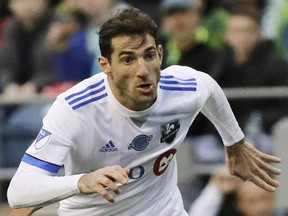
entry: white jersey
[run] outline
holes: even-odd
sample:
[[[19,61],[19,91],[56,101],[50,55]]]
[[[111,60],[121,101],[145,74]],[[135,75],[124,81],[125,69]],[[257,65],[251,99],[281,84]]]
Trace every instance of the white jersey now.
[[[64,184],[70,184],[69,188],[59,190],[55,187],[57,180],[36,192],[42,198],[42,204],[65,198],[60,204],[59,215],[90,215],[145,216],[149,215],[166,216],[176,216],[187,215],[183,207],[182,199],[177,186],[177,167],[175,155],[178,147],[184,139],[190,126],[197,114],[201,111],[212,121],[220,133],[225,145],[231,145],[245,137],[235,119],[227,101],[222,91],[216,82],[208,75],[188,67],[178,66],[172,66],[162,71],[157,91],[157,99],[153,105],[144,111],[133,111],[129,110],[119,103],[112,93],[105,74],[101,73],[83,81],[59,96],[50,109],[43,121],[43,127],[36,139],[23,157],[23,161],[27,163],[56,174],[63,165],[65,170],[65,177],[61,178],[62,184],[65,178],[73,178]],[[110,165],[119,165],[130,169],[129,180],[127,184],[120,186],[121,193],[116,196],[115,203],[110,203],[97,194],[80,194],[77,188],[77,181],[83,173],[87,173]],[[27,201],[27,206],[36,201]],[[47,199],[44,191],[50,193]]]

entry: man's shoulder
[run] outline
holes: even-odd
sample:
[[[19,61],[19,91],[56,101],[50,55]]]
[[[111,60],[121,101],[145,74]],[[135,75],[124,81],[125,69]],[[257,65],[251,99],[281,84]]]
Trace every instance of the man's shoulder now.
[[[174,66],[170,66],[163,70],[161,72],[159,84],[160,89],[171,92],[180,92],[178,91],[185,92],[196,92],[198,91],[199,81],[201,82],[199,78],[201,72],[198,71],[190,67],[177,65],[172,65]]]
[[[99,73],[82,81],[69,89],[58,96],[58,97],[63,99],[68,102],[69,105],[75,110],[75,109],[94,101],[100,100],[102,98],[107,96],[106,79],[106,75],[103,73]]]
[[[161,71],[161,77],[168,76],[172,76],[176,78],[183,79],[188,79],[193,77],[197,77],[198,76],[200,72],[191,67],[178,65],[172,65],[166,68]]]
[[[199,92],[206,91],[207,87],[213,78],[208,74],[204,72],[196,70],[193,68],[187,66],[173,65],[172,65],[161,71],[160,80],[159,85],[161,90],[172,90],[176,92],[182,91],[180,92],[188,92],[193,93]]]

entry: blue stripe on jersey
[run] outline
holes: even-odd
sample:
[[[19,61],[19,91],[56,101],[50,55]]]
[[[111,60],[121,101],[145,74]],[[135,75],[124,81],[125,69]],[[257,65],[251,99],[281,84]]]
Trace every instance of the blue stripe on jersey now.
[[[181,82],[174,80],[160,80],[160,83],[165,84],[172,84],[187,85],[197,85],[197,83],[195,82]]]
[[[54,173],[58,173],[59,169],[60,171],[61,166],[57,165],[41,160],[30,155],[26,153],[25,153],[22,159],[22,161],[23,161],[32,165],[43,169]]]
[[[69,105],[71,105],[77,102],[90,96],[92,96],[104,90],[105,90],[105,86],[101,87],[101,88],[94,91],[88,92],[88,93],[73,100],[69,102]]]
[[[160,76],[160,79],[159,84],[160,88],[164,90],[181,91],[197,91],[197,83],[195,78],[184,79],[180,79],[175,77],[171,75],[168,75],[164,76]]]
[[[90,103],[98,100],[107,96],[109,94],[105,93],[97,97],[92,98],[76,105],[71,107],[73,108],[71,109],[75,110],[81,107]]]
[[[171,87],[165,86],[161,86],[160,84],[160,88],[164,90],[168,90],[179,91],[197,91],[197,88],[195,87],[177,87],[169,86]]]
[[[72,94],[66,97],[65,99],[72,108],[74,110],[78,109],[79,108],[92,102],[96,101],[105,97],[108,95],[105,90],[106,90],[106,86],[102,85],[104,83],[104,79],[101,80],[101,81],[95,84],[89,86],[83,90],[80,91]]]
[[[162,75],[161,74],[160,79],[164,80],[162,79],[174,79],[172,78],[185,81],[196,81],[196,78],[184,79],[176,78],[172,75]]]
[[[80,95],[88,91],[89,90],[97,87],[104,83],[104,79],[101,80],[101,81],[95,84],[89,86],[83,90],[81,91],[70,95],[65,98],[66,101],[72,98],[73,97]]]

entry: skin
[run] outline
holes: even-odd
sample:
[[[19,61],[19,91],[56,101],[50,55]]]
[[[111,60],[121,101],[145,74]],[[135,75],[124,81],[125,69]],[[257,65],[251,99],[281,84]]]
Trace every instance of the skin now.
[[[11,209],[8,215],[9,216],[30,216],[36,211],[40,209],[41,208],[30,207],[29,208],[13,209]]]
[[[275,193],[270,193],[258,187],[250,182],[245,182],[237,189],[238,200],[237,205],[238,203],[238,207],[245,216],[271,216],[275,207]]]
[[[226,43],[232,47],[234,51],[235,55],[235,61],[240,64],[246,62],[251,52],[261,39],[261,30],[259,25],[255,20],[250,17],[242,15],[234,15],[229,19],[225,33],[225,39]]]
[[[110,17],[111,17],[113,11],[112,10],[114,2],[114,0],[96,0],[98,1],[92,0],[77,0],[77,7],[87,16],[89,25],[94,26],[98,26],[100,25]]]
[[[249,181],[244,182],[235,176],[229,175],[228,171],[226,167],[221,167],[220,169],[216,170],[211,179],[211,184],[217,185],[215,186],[220,190],[222,194],[227,194],[225,193],[233,192],[237,194],[237,208],[246,216],[271,216],[273,211],[275,208],[275,193],[271,193],[257,186]]]
[[[126,36],[117,37],[112,39],[113,54],[112,54],[110,63],[105,57],[99,56],[99,64],[103,70],[108,76],[108,81],[114,95],[120,103],[129,109],[136,111],[144,110],[151,106],[155,102],[157,91],[157,86],[160,75],[160,69],[163,53],[161,46],[156,47],[154,38],[146,34],[145,43],[141,44],[143,37],[137,37],[133,38]]]
[[[48,1],[44,0],[10,0],[9,3],[9,7],[13,15],[20,19],[22,23],[27,27],[25,28],[32,28],[34,25],[38,20],[46,9],[48,5]]]
[[[211,177],[211,184],[212,184],[216,185],[219,190],[224,194],[229,193],[236,190],[243,182],[238,178],[229,174],[227,167],[221,167],[216,170]]]
[[[261,188],[270,192],[274,192],[279,185],[279,182],[272,178],[271,175],[281,175],[281,170],[272,166],[271,163],[280,163],[281,159],[277,157],[265,154],[258,150],[251,144],[243,139],[240,141],[229,147],[225,147],[226,151],[227,159],[227,164],[230,174],[234,175],[240,178],[245,181],[248,180],[252,182]]]
[[[168,37],[174,41],[180,50],[184,51],[188,48],[194,45],[195,41],[195,32],[199,23],[201,18],[200,13],[200,12],[192,10],[185,10],[181,11],[181,10],[175,12],[171,14],[166,14],[162,19],[162,27],[163,31],[167,33],[170,36]]]

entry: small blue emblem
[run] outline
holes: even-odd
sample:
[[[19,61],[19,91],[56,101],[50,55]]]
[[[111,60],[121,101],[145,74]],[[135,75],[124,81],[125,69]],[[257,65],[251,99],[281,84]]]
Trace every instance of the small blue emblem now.
[[[149,142],[153,137],[153,135],[148,136],[143,134],[141,134],[134,138],[131,144],[129,144],[128,149],[129,150],[133,148],[134,149],[137,151],[141,151],[145,149],[148,146]]]
[[[51,135],[52,134],[48,131],[42,128],[41,129],[36,138],[36,143],[43,139],[44,138]]]

